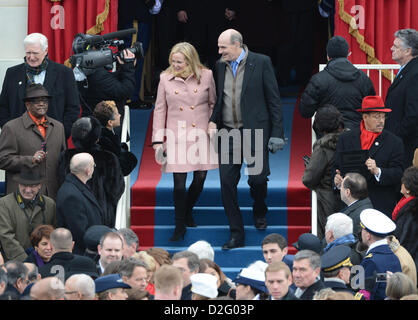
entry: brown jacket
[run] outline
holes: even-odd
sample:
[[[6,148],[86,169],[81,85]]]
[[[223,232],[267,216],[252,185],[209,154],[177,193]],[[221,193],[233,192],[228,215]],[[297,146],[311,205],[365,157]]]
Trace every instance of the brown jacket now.
[[[393,252],[398,258],[401,264],[402,272],[411,278],[416,288],[417,284],[417,273],[415,263],[412,257],[406,249],[402,246],[401,246],[399,242],[395,236],[388,236],[387,238],[389,247],[390,247]]]
[[[0,135],[0,169],[6,170],[6,194],[11,193],[17,190],[18,185],[15,179],[23,165],[34,166],[32,163],[32,158],[36,151],[41,150],[41,145],[44,139],[35,124],[26,111],[21,117],[11,120],[4,125]],[[58,189],[57,169],[59,156],[62,151],[66,149],[66,143],[64,129],[63,125],[58,121],[47,116],[48,124],[45,136],[47,156],[45,161],[39,164],[41,172],[46,179],[43,184],[41,192],[55,200]]]

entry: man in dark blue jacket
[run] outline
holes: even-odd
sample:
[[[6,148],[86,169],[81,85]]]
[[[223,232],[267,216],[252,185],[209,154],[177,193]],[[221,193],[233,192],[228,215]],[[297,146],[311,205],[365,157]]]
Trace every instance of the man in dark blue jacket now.
[[[402,271],[399,259],[392,251],[389,246],[387,241],[386,236],[395,230],[396,226],[392,220],[380,211],[373,209],[364,209],[360,216],[362,231],[361,235],[362,241],[368,248],[366,255],[360,265],[364,268],[364,274],[365,278],[375,277],[376,272],[376,282],[373,288],[369,288],[368,292],[371,300],[384,300],[386,297],[386,274],[388,270],[393,273]]]

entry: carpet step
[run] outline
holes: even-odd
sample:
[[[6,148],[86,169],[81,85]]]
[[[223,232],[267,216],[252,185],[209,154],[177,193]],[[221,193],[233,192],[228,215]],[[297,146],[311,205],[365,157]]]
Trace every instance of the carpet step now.
[[[195,228],[187,228],[184,240],[176,242],[170,242],[169,239],[174,233],[174,226],[137,226],[135,225],[130,228],[138,235],[141,246],[167,247],[174,246],[185,247],[199,240],[205,240],[213,246],[221,246],[229,240],[230,233],[228,226],[202,226]],[[310,226],[269,226],[266,230],[262,231],[258,230],[255,227],[247,226],[245,227],[246,239],[246,245],[260,245],[266,235],[272,233],[278,233],[284,236],[290,244],[297,241],[298,235],[310,231]]]
[[[174,224],[174,207],[154,207],[148,206],[140,207],[131,207],[131,225],[161,225]],[[269,225],[287,225],[287,215],[297,215],[298,217],[297,221],[299,225],[309,225],[310,223],[311,207],[295,207],[291,208],[283,207],[270,207],[266,217]],[[197,225],[229,225],[223,207],[217,206],[219,207],[194,207],[193,217]],[[240,207],[245,225],[253,225],[252,207]]]

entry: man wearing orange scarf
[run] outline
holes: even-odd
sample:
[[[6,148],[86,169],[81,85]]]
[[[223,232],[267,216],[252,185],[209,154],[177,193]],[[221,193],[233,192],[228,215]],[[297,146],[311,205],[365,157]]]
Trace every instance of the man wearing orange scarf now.
[[[357,153],[362,150],[367,150],[368,155],[363,168],[359,168],[360,173],[364,174],[367,181],[369,197],[374,207],[389,216],[390,216],[396,204],[400,197],[400,181],[403,171],[404,146],[401,139],[388,131],[384,129],[386,114],[392,110],[385,107],[384,103],[380,96],[367,96],[363,99],[361,109],[356,110],[362,114],[362,120],[359,127],[343,133],[340,137],[336,147],[335,168],[336,168],[334,180],[335,186],[339,189],[345,172],[341,172],[340,168],[343,168],[343,154],[350,152]]]
[[[33,167],[37,167],[45,181],[42,187],[42,194],[46,195],[55,200],[57,191],[59,187],[57,177],[57,172],[58,160],[61,152],[66,149],[66,142],[64,128],[62,123],[52,118],[47,116],[48,108],[51,96],[42,84],[31,84],[26,88],[24,100],[27,111],[21,116],[15,119],[8,121],[3,127],[0,136],[0,169],[6,170],[6,185],[7,193],[14,192],[17,188],[17,183],[15,179],[19,174],[23,166]]]

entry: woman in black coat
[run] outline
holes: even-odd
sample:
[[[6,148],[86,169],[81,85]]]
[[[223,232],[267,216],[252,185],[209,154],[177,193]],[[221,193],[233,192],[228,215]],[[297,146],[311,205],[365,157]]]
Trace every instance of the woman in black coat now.
[[[317,208],[318,236],[321,240],[324,236],[326,220],[329,215],[339,211],[341,204],[339,193],[334,191],[333,187],[332,174],[334,163],[334,155],[339,136],[344,127],[342,115],[337,108],[332,105],[325,105],[319,109],[315,117],[314,126],[316,131],[321,133],[324,136],[315,142],[310,160],[306,166],[302,181],[305,186],[317,193]]]
[[[96,166],[92,177],[87,183],[104,213],[103,223],[111,228],[115,226],[116,210],[118,202],[124,191],[125,185],[120,163],[116,155],[108,151],[102,150],[97,143],[101,134],[102,127],[99,121],[92,116],[80,118],[73,124],[72,131],[72,139],[75,149],[68,149],[61,154],[59,164],[59,180],[61,185],[69,171],[69,166],[71,158],[77,153],[86,152],[93,156]]]
[[[402,178],[401,193],[404,195],[395,208],[393,212],[392,217],[396,224],[396,229],[394,234],[402,246],[410,253],[416,264],[418,267],[418,198],[417,200],[418,192],[418,167],[412,166],[405,170]]]

